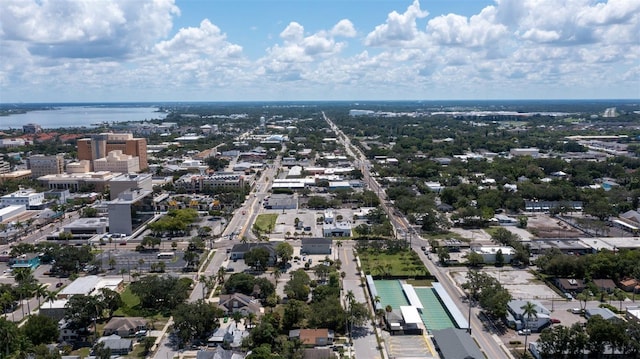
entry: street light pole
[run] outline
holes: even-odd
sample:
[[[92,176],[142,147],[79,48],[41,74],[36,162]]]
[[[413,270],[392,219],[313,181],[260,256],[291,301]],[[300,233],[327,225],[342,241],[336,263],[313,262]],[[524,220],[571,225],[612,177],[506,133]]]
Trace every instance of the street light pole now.
[[[472,332],[471,325],[471,299],[472,301],[470,294],[467,294],[468,302],[468,332],[471,336],[471,330]]]

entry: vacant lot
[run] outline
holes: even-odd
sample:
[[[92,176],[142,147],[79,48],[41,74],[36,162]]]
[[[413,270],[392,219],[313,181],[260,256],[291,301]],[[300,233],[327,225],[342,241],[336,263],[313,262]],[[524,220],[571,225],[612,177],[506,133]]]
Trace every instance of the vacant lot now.
[[[272,213],[266,214],[260,214],[256,219],[254,226],[257,231],[263,233],[268,233],[274,230],[278,214]]]
[[[543,214],[539,214],[528,217],[528,221],[527,230],[535,235],[535,237],[542,238],[575,238],[584,235],[579,231],[562,221]]]

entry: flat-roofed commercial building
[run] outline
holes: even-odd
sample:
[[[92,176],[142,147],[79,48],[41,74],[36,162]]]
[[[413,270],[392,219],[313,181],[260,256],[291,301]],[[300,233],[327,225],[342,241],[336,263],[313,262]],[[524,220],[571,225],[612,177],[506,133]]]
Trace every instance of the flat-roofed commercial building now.
[[[0,208],[15,205],[20,205],[25,206],[26,209],[38,209],[44,204],[45,198],[44,193],[39,193],[32,189],[21,189],[17,191],[4,196],[0,197]]]
[[[106,171],[102,171],[98,172],[74,173],[65,174],[48,175],[37,178],[44,186],[50,189],[67,189],[72,192],[76,192],[83,187],[90,187],[94,191],[100,192],[107,188],[110,180],[116,176],[120,175],[120,173],[114,173]]]
[[[139,189],[153,191],[153,179],[151,174],[122,174],[111,179],[109,183],[110,189],[110,199],[113,200],[119,197],[118,195],[128,190]]]
[[[107,202],[109,217],[109,232],[114,233],[119,233],[127,235],[131,235],[133,231],[148,220],[154,216],[155,208],[152,195],[152,191],[137,189],[135,190],[128,190],[120,194],[117,199]]]

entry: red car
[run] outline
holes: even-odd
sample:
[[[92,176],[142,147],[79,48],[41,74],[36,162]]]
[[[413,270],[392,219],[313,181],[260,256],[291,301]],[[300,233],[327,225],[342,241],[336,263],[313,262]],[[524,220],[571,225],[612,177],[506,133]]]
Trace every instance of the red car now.
[[[562,322],[560,320],[555,318],[551,318],[551,322],[555,324],[560,323]]]

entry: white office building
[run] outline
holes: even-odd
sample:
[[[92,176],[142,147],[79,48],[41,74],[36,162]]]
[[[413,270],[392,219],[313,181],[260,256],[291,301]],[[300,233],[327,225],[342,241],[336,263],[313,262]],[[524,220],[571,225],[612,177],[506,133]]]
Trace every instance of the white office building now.
[[[39,193],[32,189],[21,189],[13,193],[5,195],[0,198],[0,208],[6,207],[14,205],[21,205],[25,206],[25,209],[29,209],[36,208],[40,206],[44,203],[45,199],[44,193]]]

